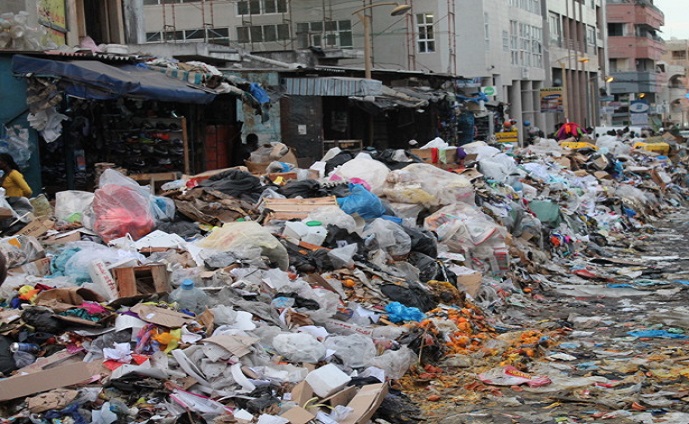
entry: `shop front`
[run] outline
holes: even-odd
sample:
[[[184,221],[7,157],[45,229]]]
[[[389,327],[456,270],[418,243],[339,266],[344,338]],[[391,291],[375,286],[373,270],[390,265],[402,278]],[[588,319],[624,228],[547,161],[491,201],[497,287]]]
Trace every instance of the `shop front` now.
[[[28,84],[26,100],[31,113],[29,119],[39,135],[40,166],[45,193],[49,195],[65,189],[92,190],[99,175],[105,168],[115,168],[141,181],[176,178],[181,173],[189,174],[227,166],[231,158],[229,145],[240,136],[236,119],[236,94],[218,94],[215,90],[170,77],[132,61],[109,63],[97,60],[18,55],[13,56],[11,69],[14,74],[25,76]]]

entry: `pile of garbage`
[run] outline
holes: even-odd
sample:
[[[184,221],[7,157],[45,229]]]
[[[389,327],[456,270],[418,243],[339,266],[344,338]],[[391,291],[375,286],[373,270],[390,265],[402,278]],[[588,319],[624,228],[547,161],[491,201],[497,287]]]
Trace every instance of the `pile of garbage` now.
[[[480,361],[493,367],[473,376],[475,384],[541,387],[552,383],[547,376],[525,374],[530,364],[561,337],[559,329],[524,329],[503,312],[506,305],[538,303],[545,274],[554,267],[568,267],[580,278],[596,278],[595,273],[580,264],[583,257],[599,256],[605,246],[632,231],[647,231],[653,218],[682,205],[687,192],[686,151],[668,138],[662,155],[648,141],[624,142],[607,135],[594,142],[541,140],[525,148],[476,142],[456,148],[435,140],[427,147],[412,151],[331,151],[307,171],[276,159],[256,175],[242,167],[204,173],[168,183],[156,194],[115,170],[105,170],[94,193],[67,191],[58,193],[53,206],[40,197],[32,200],[34,217],[26,226],[6,203],[6,230],[0,245],[8,270],[1,291],[0,353],[0,414],[13,422],[47,423],[70,418],[75,422],[165,422],[360,423],[379,418],[389,422],[416,422],[423,413],[406,395],[422,382],[455,385],[451,372]]]

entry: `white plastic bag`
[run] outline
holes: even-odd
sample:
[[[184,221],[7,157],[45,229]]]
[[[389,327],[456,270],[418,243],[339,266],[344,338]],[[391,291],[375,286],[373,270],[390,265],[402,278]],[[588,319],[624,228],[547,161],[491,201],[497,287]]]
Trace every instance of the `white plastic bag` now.
[[[83,216],[85,213],[92,205],[94,198],[94,193],[82,191],[69,190],[56,193],[55,216],[59,221],[74,222],[82,222]]]
[[[364,229],[363,234],[363,239],[373,235],[378,244],[378,247],[386,251],[392,256],[402,256],[408,254],[411,249],[411,238],[404,230],[401,226],[391,221],[381,218],[377,218],[367,225]]]

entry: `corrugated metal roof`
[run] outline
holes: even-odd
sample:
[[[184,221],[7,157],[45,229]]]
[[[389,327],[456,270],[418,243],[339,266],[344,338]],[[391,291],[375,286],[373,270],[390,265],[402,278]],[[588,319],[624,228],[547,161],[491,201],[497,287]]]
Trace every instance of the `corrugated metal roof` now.
[[[127,63],[139,61],[143,59],[138,55],[124,55],[109,53],[93,53],[89,51],[71,51],[49,50],[41,53],[51,57],[63,57],[72,60],[77,60],[81,59],[90,60],[96,60],[110,62],[127,62]],[[36,52],[37,54],[42,52]]]
[[[339,77],[314,77],[312,78],[285,78],[285,94],[292,95],[315,96],[377,96],[382,94],[383,85],[381,81],[357,78]]]

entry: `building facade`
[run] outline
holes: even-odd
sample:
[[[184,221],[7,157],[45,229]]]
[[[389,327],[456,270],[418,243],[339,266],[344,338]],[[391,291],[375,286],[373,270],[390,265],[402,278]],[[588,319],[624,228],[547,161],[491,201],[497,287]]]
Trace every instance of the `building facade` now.
[[[666,40],[666,52],[663,57],[663,62],[661,63],[665,68],[666,82],[665,89],[659,101],[662,108],[663,123],[665,126],[672,125],[676,125],[681,128],[685,128],[689,127],[689,100],[686,96],[689,91],[689,82],[687,78],[687,70],[689,67],[689,40],[670,39],[672,40]]]
[[[338,65],[364,68],[364,22],[370,21],[371,63],[374,69],[406,70],[457,76],[475,82],[459,90],[468,96],[476,96],[482,87],[489,87],[488,103],[504,104],[508,116],[520,122],[529,121],[548,132],[555,123],[570,120],[589,125],[597,125],[599,118],[599,90],[607,73],[605,44],[606,34],[604,0],[405,0],[410,9],[400,16],[391,16],[391,2],[318,0],[193,1],[184,0],[126,0],[129,4],[142,1],[144,22],[139,41],[145,43],[204,41],[226,45],[258,54],[311,48],[330,52],[328,57],[336,60]],[[558,85],[565,89],[564,113],[541,113],[540,89]]]
[[[547,22],[546,59],[545,66],[548,70],[548,85],[560,86],[564,92],[564,113],[549,117],[549,124],[571,121],[576,122],[586,127],[596,127],[600,122],[600,88],[605,89],[605,82],[608,78],[606,45],[605,7],[601,0],[548,0],[546,15]]]
[[[662,100],[660,95],[667,79],[664,67],[659,65],[666,50],[665,43],[659,35],[659,30],[664,24],[664,13],[654,5],[653,0],[607,0],[608,51],[610,72],[614,79],[610,85],[610,91],[614,98],[612,121],[614,125],[643,125],[659,126],[662,118],[657,104]]]

